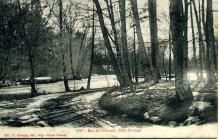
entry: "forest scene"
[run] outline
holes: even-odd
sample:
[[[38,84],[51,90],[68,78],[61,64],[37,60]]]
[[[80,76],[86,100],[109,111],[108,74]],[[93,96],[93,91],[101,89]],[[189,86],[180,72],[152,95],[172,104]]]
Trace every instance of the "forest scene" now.
[[[167,128],[175,128],[182,127],[186,129],[191,126],[217,125],[218,117],[218,0],[86,0],[0,0],[0,128],[9,127],[13,128],[28,127],[40,128],[47,127],[69,127],[76,128],[80,127],[101,128],[127,127],[148,128],[154,125]]]

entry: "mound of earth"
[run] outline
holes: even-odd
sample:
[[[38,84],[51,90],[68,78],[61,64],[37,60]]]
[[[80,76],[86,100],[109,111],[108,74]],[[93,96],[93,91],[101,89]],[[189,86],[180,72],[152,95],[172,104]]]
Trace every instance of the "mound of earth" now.
[[[135,93],[131,93],[126,91],[120,91],[115,89],[108,92],[102,96],[99,102],[100,107],[114,114],[125,116],[139,120],[149,121],[150,122],[160,124],[167,124],[173,126],[180,125],[201,124],[202,122],[217,121],[216,116],[217,118],[217,94],[211,93],[208,94],[200,92],[194,96],[194,101],[183,101],[185,102],[179,101],[176,97],[176,93],[174,87],[174,83],[169,82],[165,83],[165,84],[161,82],[156,85],[145,87],[144,85],[140,85],[138,89]]]
[[[102,108],[110,112],[122,115],[126,115],[129,117],[140,120],[144,120],[151,121],[155,123],[164,122],[168,122],[172,121],[181,122],[186,119],[187,116],[189,112],[189,108],[192,102],[191,101],[185,102],[181,102],[177,100],[175,91],[172,89],[145,89],[147,90],[143,90],[137,91],[138,92],[132,94],[128,93],[129,94],[123,94],[115,91],[113,92],[109,92],[102,96],[99,103]]]

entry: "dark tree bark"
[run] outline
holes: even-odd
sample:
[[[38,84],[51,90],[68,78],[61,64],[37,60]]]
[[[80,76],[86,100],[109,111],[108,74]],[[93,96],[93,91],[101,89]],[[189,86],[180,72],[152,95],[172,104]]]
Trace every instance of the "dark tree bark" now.
[[[164,46],[163,52],[162,56],[163,55],[162,61],[163,59],[162,63],[163,65],[163,69],[166,80],[167,82],[167,73],[165,63],[165,54],[166,46]]]
[[[134,65],[135,71],[134,69],[135,73],[135,81],[137,85],[139,83],[138,78],[138,63],[136,53],[137,55],[136,44],[136,35],[135,26],[133,26],[133,31],[134,41],[133,45],[134,49]]]
[[[123,66],[122,61],[122,55],[120,46],[118,40],[119,40],[117,34],[116,26],[114,16],[114,11],[112,3],[112,0],[109,0],[109,4],[108,1],[108,0],[105,2],[107,3],[107,7],[110,18],[111,25],[114,37],[114,42],[117,54],[117,60],[120,71],[121,70]]]
[[[183,55],[183,60],[184,58],[183,63],[183,70],[185,77],[186,78],[187,78],[188,66],[188,7],[189,5],[188,0],[184,0],[184,47],[183,52],[184,50]]]
[[[30,69],[30,78],[31,94],[32,96],[36,96],[37,95],[37,91],[35,85],[35,69],[33,59],[32,45],[30,43],[27,37],[27,32],[25,27],[24,18],[22,15],[21,10],[20,0],[17,0],[19,15],[22,21],[21,22],[21,23],[23,34],[24,39],[26,47],[27,47],[28,53],[28,58]]]
[[[205,0],[202,0],[202,3],[200,9],[202,10],[198,13],[200,14],[199,17],[200,27],[202,27],[203,33],[201,30],[202,36],[202,50],[201,48],[202,56],[202,60],[203,58],[202,62],[203,70],[205,69],[206,70],[205,64],[206,62],[206,54],[205,56],[206,52],[206,41],[205,41],[206,39],[204,35],[202,34],[205,34],[206,30],[205,25],[206,27],[205,23],[206,19],[205,14],[206,11],[205,6]],[[195,5],[195,0],[194,3]],[[200,39],[199,41],[201,41]]]
[[[75,79],[75,71],[73,67],[73,60],[72,47],[72,43],[74,28],[74,26],[77,20],[77,17],[74,17],[74,19],[71,15],[71,11],[70,14],[70,20],[69,22],[65,21],[64,22],[66,29],[68,33],[69,41],[69,52],[70,66],[72,78]],[[71,7],[68,9],[71,10]],[[75,16],[77,15],[72,15]]]
[[[171,76],[172,72],[171,69],[172,71],[172,46],[171,35],[171,31],[170,31],[169,32],[169,80],[171,80]],[[170,29],[169,27],[169,31]]]
[[[199,69],[197,64],[196,51],[196,41],[194,27],[193,19],[193,15],[192,4],[190,4],[190,10],[191,22],[192,34],[192,38],[193,50],[193,54],[194,64],[195,62],[194,67],[195,65],[197,79],[201,78],[199,76],[199,70],[197,69]]]
[[[159,68],[157,60],[157,55],[159,51],[158,38],[157,20],[157,12],[156,7],[157,9],[156,0],[148,0],[149,19],[150,27],[151,46],[151,51],[152,49],[151,54],[152,61],[153,73],[153,77],[155,81],[155,83],[159,82],[159,79],[161,79]]]
[[[131,4],[132,11],[134,20],[135,22],[136,27],[136,31],[138,43],[139,49],[138,49],[140,56],[138,57],[142,60],[140,60],[142,65],[143,71],[145,74],[147,69],[149,69],[150,73],[151,76],[153,71],[153,70],[151,62],[149,59],[145,46],[141,30],[140,20],[138,10],[137,0],[130,0]],[[146,80],[148,78],[147,76],[149,75],[144,74]],[[146,67],[149,66],[149,68]]]
[[[134,90],[133,88],[133,84],[132,84],[130,71],[129,60],[128,53],[129,55],[127,43],[127,39],[126,22],[126,15],[125,0],[120,0],[119,3],[120,14],[121,22],[121,40],[123,59],[123,72],[126,80],[132,91]]]
[[[206,44],[206,65],[207,79],[208,83],[210,83],[214,81],[215,81],[214,66],[214,62],[213,58],[214,54],[213,53],[215,50],[215,40],[214,36],[213,21],[212,4],[212,0],[208,0],[207,3],[206,20],[205,32]]]
[[[72,78],[76,77],[75,76],[75,72],[73,66],[73,61],[72,48],[72,37],[73,33],[71,30],[69,33],[69,44],[70,58],[70,63]]]
[[[95,30],[94,32],[95,28],[95,24],[94,19],[95,21],[94,17],[95,15],[94,2],[93,5],[93,13],[92,22],[93,26],[92,27],[92,43],[91,52],[90,65],[88,78],[87,89],[90,89],[90,85],[92,72],[93,66],[94,54],[95,40]]]
[[[37,48],[39,45],[40,28],[41,20],[41,4],[40,0],[32,0],[31,3],[31,10],[32,10],[34,14],[33,13],[34,19],[32,25],[33,26],[32,29],[35,28],[35,29],[31,38],[32,39],[31,42],[33,43],[30,43],[28,51],[29,59],[28,57],[31,73],[30,79],[31,85],[31,91],[32,95],[37,95],[37,92],[35,86],[35,62],[34,58],[35,60],[35,55],[34,48]]]
[[[193,98],[190,86],[187,79],[187,74],[185,74],[184,64],[183,60],[184,62],[183,56],[185,55],[182,53],[186,52],[184,50],[185,43],[184,45],[185,38],[184,34],[185,20],[183,9],[183,4],[182,0],[170,0],[170,10],[169,8],[170,14],[170,24],[172,37],[173,47],[174,60],[175,76],[175,82],[176,92],[177,96],[180,101],[190,100],[194,99]]]
[[[96,6],[97,12],[98,15],[102,33],[103,34],[104,42],[108,52],[112,65],[116,75],[121,87],[123,87],[127,85],[126,82],[122,76],[122,74],[120,70],[113,51],[112,48],[108,35],[108,31],[105,25],[105,22],[104,22],[102,10],[98,0],[93,0]]]
[[[196,21],[198,30],[199,45],[199,58],[200,72],[200,77],[202,80],[203,76],[203,61],[204,47],[203,38],[202,36],[201,23],[200,19],[198,18],[198,14],[195,2],[194,0],[190,1],[193,3],[190,3],[194,5],[193,6],[195,14]]]
[[[63,5],[62,0],[57,1],[59,2],[59,21],[60,37],[60,46],[62,49],[62,53],[61,51],[62,55],[62,61],[63,73],[64,83],[65,91],[67,92],[71,91],[70,90],[67,77],[67,70],[65,62],[65,51],[63,43]]]

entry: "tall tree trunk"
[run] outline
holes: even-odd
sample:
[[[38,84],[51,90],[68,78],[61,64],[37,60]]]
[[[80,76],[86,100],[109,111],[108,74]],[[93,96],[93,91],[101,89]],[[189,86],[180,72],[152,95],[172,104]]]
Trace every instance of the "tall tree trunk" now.
[[[133,91],[134,90],[133,88],[133,84],[132,84],[130,71],[129,60],[128,54],[129,54],[128,50],[127,41],[127,36],[126,32],[127,34],[126,27],[126,15],[125,0],[120,0],[119,3],[120,14],[121,22],[121,40],[123,59],[123,71],[126,81],[127,79],[128,85],[129,85],[131,90]]]
[[[130,0],[132,9],[133,16],[135,23],[136,27],[136,31],[138,43],[139,49],[138,49],[140,56],[142,67],[144,72],[146,71],[147,67],[148,64],[149,66],[150,75],[152,75],[153,69],[147,53],[144,42],[141,30],[140,21],[139,15],[138,11],[137,0]],[[147,77],[144,78],[147,79]]]
[[[163,63],[162,61],[163,65],[163,69],[166,80],[167,82],[167,73],[165,65],[165,55],[166,45],[163,51],[163,59],[162,57]]]
[[[185,45],[184,41],[185,41],[184,31],[185,23],[185,19],[183,11],[183,4],[182,0],[170,0],[170,10],[169,8],[170,14],[170,22],[172,38],[173,46],[174,59],[175,77],[175,81],[176,93],[179,100],[183,101],[188,100],[192,100],[193,98],[190,86],[186,77],[184,69],[184,60],[183,58],[184,54],[182,53],[186,52],[184,50]]]
[[[134,49],[134,65],[135,71],[134,69],[135,73],[135,79],[136,85],[139,81],[138,80],[138,63],[136,53],[137,55],[136,46],[136,35],[135,26],[133,26],[133,31],[134,41],[133,45]]]
[[[112,49],[108,35],[108,31],[106,27],[104,22],[102,10],[101,8],[98,0],[93,0],[96,6],[97,11],[101,28],[102,34],[103,34],[104,42],[105,45],[107,49],[112,65],[116,75],[121,87],[127,86],[126,85],[126,84],[125,80],[124,80],[121,72],[117,63],[116,58]]]
[[[35,85],[35,72],[34,68],[35,70],[33,60],[32,50],[32,47],[29,47],[28,50],[28,57],[30,69],[31,74],[30,78],[31,92],[32,96],[38,95],[37,94],[37,93]]]
[[[215,68],[214,65],[214,61],[212,56],[213,56],[212,50],[216,50],[214,49],[215,47],[215,41],[214,36],[213,21],[212,4],[212,0],[208,0],[207,3],[206,21],[205,31],[206,45],[206,65],[207,79],[208,83],[213,82],[215,80],[214,69]]]
[[[67,70],[65,62],[65,55],[66,51],[65,53],[66,50],[63,48],[65,48],[63,44],[63,5],[62,0],[59,0],[59,20],[60,36],[60,46],[62,49],[62,62],[63,72],[64,84],[65,90],[66,92],[70,91],[70,89],[68,83],[67,74]]]
[[[120,71],[121,71],[122,65],[123,65],[122,62],[122,55],[120,46],[118,40],[117,32],[116,27],[114,16],[114,12],[112,2],[112,0],[109,0],[109,2],[108,4],[108,0],[107,0],[106,4],[107,3],[108,12],[110,17],[110,19],[111,25],[114,37],[114,42],[117,54],[117,60]]]
[[[74,80],[75,75],[75,72],[73,66],[73,61],[72,48],[72,36],[73,32],[71,30],[69,33],[69,42],[70,40],[69,44],[69,48],[70,54],[69,53],[70,57],[70,64],[72,77]]]
[[[171,60],[172,56],[172,47],[171,34],[170,27],[169,30],[169,80],[171,80],[171,76],[172,72],[171,73],[172,67],[172,58]]]
[[[199,21],[201,25],[200,25],[203,29],[203,33],[201,30],[202,36],[202,45],[203,45],[201,50],[202,52],[202,57],[203,61],[202,59],[203,70],[206,70],[205,64],[206,62],[206,54],[205,56],[206,52],[206,41],[205,41],[206,39],[204,35],[206,31],[205,25],[206,27],[205,22],[206,18],[205,17],[205,10],[206,12],[205,7],[205,0],[202,0],[202,3],[200,8],[201,10],[201,12],[199,12],[200,16],[200,17]],[[195,4],[195,1],[194,2]]]
[[[92,45],[91,52],[90,65],[88,78],[87,89],[90,89],[90,85],[92,72],[93,66],[94,53],[95,41],[95,30],[94,32],[95,28],[94,15],[95,15],[94,2],[93,4],[93,15],[92,19],[93,17],[92,22],[93,23],[92,30]]]
[[[203,76],[203,56],[204,46],[202,34],[201,29],[201,22],[199,18],[198,19],[198,14],[195,2],[196,1],[192,0],[193,7],[194,9],[196,21],[198,30],[199,45],[199,57],[200,71],[200,77],[202,80]]]
[[[196,41],[194,28],[193,17],[193,13],[192,6],[190,3],[190,9],[191,23],[192,33],[192,37],[193,41],[192,39],[193,47],[193,54],[194,64],[195,62],[194,67],[195,65],[197,79],[199,79],[199,72],[197,63],[196,52]]]
[[[31,9],[33,13],[34,19],[32,25],[32,29],[34,29],[33,34],[31,36],[31,42],[29,46],[28,52],[29,58],[28,57],[30,68],[31,74],[30,79],[31,87],[31,91],[32,95],[37,95],[37,92],[35,86],[35,55],[34,49],[38,47],[39,45],[39,40],[41,24],[41,4],[40,0],[31,0]]]
[[[209,20],[208,25],[204,26],[207,28],[207,27],[209,28],[210,36],[209,35],[210,39],[210,40],[212,44],[212,46],[210,50],[213,63],[211,64],[213,65],[212,69],[215,73],[215,70],[217,70],[217,64],[218,66],[217,59],[217,51],[218,45],[217,47],[216,43],[217,45],[214,33],[214,19],[212,5],[212,0],[207,2],[207,11],[206,15],[208,15],[209,13],[210,17],[205,17],[210,19],[208,19]],[[206,18],[206,23],[207,21],[207,20]]]
[[[156,7],[157,9],[156,0],[148,0],[149,19],[150,27],[151,46],[151,51],[152,49],[151,54],[152,61],[153,73],[153,77],[155,81],[155,83],[159,82],[159,79],[161,79],[159,68],[157,60],[157,55],[159,51],[158,48],[159,47],[158,42],[158,37],[157,20],[157,12]]]
[[[34,69],[35,71],[33,60],[32,47],[28,40],[27,35],[26,29],[25,27],[24,18],[21,12],[21,9],[20,0],[17,0],[19,15],[22,21],[21,23],[23,34],[25,40],[25,44],[27,48],[28,52],[28,58],[30,69],[30,78],[31,94],[32,96],[36,96],[37,95],[37,91],[35,85],[35,73]]]
[[[184,79],[189,80],[187,79],[188,65],[188,7],[189,5],[188,0],[184,0],[183,4],[184,2],[184,34],[183,32],[184,36],[184,40],[183,43],[184,41],[184,45],[183,52],[184,50],[183,56],[183,60],[184,58],[183,63],[183,69],[184,75],[183,73]]]

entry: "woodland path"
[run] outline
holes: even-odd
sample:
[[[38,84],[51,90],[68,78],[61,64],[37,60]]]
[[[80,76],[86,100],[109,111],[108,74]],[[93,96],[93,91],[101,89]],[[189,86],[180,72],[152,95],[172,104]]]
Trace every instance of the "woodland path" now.
[[[2,101],[0,103],[0,125],[5,126],[19,127],[23,126],[44,127],[49,126],[53,127],[57,126],[70,127],[99,127],[104,128],[115,127],[119,126],[123,127],[130,126],[140,127],[151,124],[144,122],[139,122],[135,120],[129,119],[125,116],[117,116],[109,113],[105,111],[100,108],[98,102],[100,98],[105,92],[108,89],[103,88],[101,89],[95,90],[88,92],[84,91],[78,92],[56,93],[45,95],[38,96],[33,98],[29,98],[20,100]],[[198,91],[204,86],[205,82],[192,82],[191,86],[193,90],[193,94],[196,96],[201,93]],[[217,94],[217,82],[210,87],[212,94]]]

